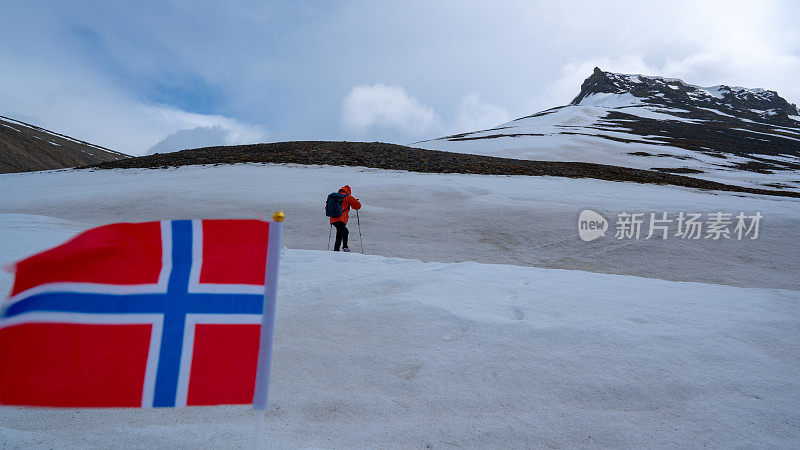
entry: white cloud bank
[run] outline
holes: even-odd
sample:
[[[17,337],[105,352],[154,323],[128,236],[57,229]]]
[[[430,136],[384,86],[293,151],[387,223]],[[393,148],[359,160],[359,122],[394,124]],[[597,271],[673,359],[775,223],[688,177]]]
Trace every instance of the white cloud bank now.
[[[200,135],[185,144],[184,148],[215,145],[229,145],[260,142],[268,136],[264,129],[224,116],[198,114],[163,105],[148,105],[126,95],[120,91],[97,82],[65,79],[63,86],[53,86],[53,79],[42,80],[42,85],[50,85],[50,89],[38,89],[35,84],[22,84],[22,89],[13,92],[0,90],[0,104],[4,105],[4,114],[39,125],[70,136],[132,155],[140,155],[155,151],[172,151],[182,149],[164,143],[165,139],[177,132],[201,128],[214,129],[221,138],[206,143],[197,139]],[[177,143],[173,138],[170,142]]]
[[[379,83],[369,86],[355,86],[344,99],[342,109],[342,124],[348,131],[364,136],[373,128],[393,130],[411,136],[423,136],[434,130],[441,128],[441,120],[434,110],[409,94],[401,86],[389,86]]]
[[[472,92],[462,97],[457,105],[452,123],[445,123],[434,109],[410,94],[402,86],[390,86],[380,83],[370,85],[356,86],[345,97],[342,104],[342,123],[346,131],[353,133],[361,137],[379,135],[383,131],[394,131],[410,137],[428,137],[434,134],[461,132],[492,127],[510,120],[510,114],[502,107],[482,101],[478,93]]]
[[[510,121],[512,118],[507,110],[499,106],[482,101],[479,93],[471,92],[462,98],[458,104],[456,109],[455,122],[452,128],[454,132],[462,132],[479,130],[493,127],[500,124]]]
[[[0,49],[0,59],[4,64],[0,79],[0,104],[3,110],[1,114],[29,122],[64,134],[131,155],[143,155],[156,145],[161,149],[180,149],[162,143],[169,136],[180,131],[201,128],[215,129],[225,145],[264,141],[267,134],[263,128],[247,124],[235,119],[218,115],[197,114],[166,105],[145,103],[89,67],[65,64],[56,57],[51,61],[32,62],[4,49]],[[193,146],[205,146],[196,136],[191,142]],[[218,139],[206,145],[220,145]],[[177,142],[174,137],[166,144]]]
[[[257,143],[263,141],[266,134],[261,128],[245,124],[233,119],[217,115],[207,115],[192,113],[172,108],[159,106],[149,108],[149,115],[159,123],[167,125],[175,130],[149,148],[146,153],[165,153],[190,148]]]
[[[177,131],[167,136],[147,151],[147,154],[162,153],[168,153],[180,150],[187,149],[205,147],[226,145],[227,131],[220,126],[217,125],[212,127],[199,127],[191,129],[186,129]]]

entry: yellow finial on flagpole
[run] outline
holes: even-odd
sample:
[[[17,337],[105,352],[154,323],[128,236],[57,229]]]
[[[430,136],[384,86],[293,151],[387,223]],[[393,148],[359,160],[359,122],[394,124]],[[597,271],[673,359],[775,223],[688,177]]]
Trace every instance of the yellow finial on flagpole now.
[[[284,220],[285,216],[283,212],[281,211],[276,211],[273,215],[273,221],[280,222],[281,222]]]

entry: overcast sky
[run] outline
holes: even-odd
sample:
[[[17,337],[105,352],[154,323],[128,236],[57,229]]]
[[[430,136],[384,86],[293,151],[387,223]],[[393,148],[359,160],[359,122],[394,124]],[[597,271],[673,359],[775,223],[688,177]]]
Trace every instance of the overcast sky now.
[[[3,3],[0,34],[0,113],[130,154],[214,145],[291,140],[379,140],[402,143],[488,127],[572,100],[595,65],[607,71],[670,76],[701,85],[726,84],[773,89],[793,103],[800,101],[800,11],[797,2],[676,1],[652,2],[542,1],[317,1],[253,2],[161,1],[74,2],[33,0]]]

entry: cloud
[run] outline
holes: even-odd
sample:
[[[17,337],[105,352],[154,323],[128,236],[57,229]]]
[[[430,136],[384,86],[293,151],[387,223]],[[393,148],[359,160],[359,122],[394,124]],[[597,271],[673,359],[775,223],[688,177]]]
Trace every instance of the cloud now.
[[[507,110],[497,105],[485,102],[477,92],[471,92],[461,98],[456,107],[452,121],[444,121],[434,109],[418,99],[409,95],[403,87],[377,83],[372,85],[356,86],[347,94],[342,103],[342,123],[345,129],[360,136],[376,137],[386,130],[398,131],[405,137],[425,137],[434,134],[454,133],[489,128],[508,121],[511,117]]]
[[[509,112],[502,107],[482,101],[478,93],[472,92],[461,98],[457,106],[454,125],[451,127],[453,132],[462,132],[479,130],[493,127],[511,120]]]
[[[226,130],[219,125],[212,127],[199,127],[191,129],[180,130],[170,134],[148,150],[146,154],[167,153],[187,149],[225,145],[228,134]]]
[[[662,72],[673,74],[672,76],[695,81],[695,84],[730,84],[748,87],[759,87],[777,91],[791,102],[800,98],[800,87],[797,83],[789,84],[785,83],[785,76],[800,73],[800,55],[787,53],[765,42],[756,40],[749,36],[738,34],[728,34],[719,36],[688,56],[668,59],[662,67]],[[754,68],[760,68],[757,72]]]
[[[410,136],[423,136],[435,129],[441,128],[441,120],[434,110],[417,99],[411,96],[401,86],[389,86],[379,83],[369,86],[356,86],[345,97],[342,104],[342,125],[349,131],[364,136],[371,128],[385,129],[399,131]]]
[[[131,95],[125,90],[85,67],[60,64],[58,60],[35,63],[26,62],[0,49],[0,59],[8,63],[0,77],[0,103],[4,107],[3,115],[24,119],[34,124],[131,155],[141,155],[169,135],[178,131],[202,127],[211,128],[218,127],[225,131],[225,144],[257,142],[264,139],[267,133],[262,127],[247,124],[242,121],[220,115],[194,113],[162,104],[149,104]]]
[[[183,129],[170,134],[148,150],[146,154],[163,153],[167,153],[185,149],[189,149],[205,147],[231,145],[230,138],[231,133],[220,125],[216,125],[212,127],[198,127],[190,129]]]
[[[146,108],[148,115],[160,123],[166,124],[172,129],[177,129],[151,147],[146,153],[165,152],[191,148],[224,145],[231,145],[257,143],[263,141],[266,135],[265,131],[259,127],[245,124],[233,119],[217,115],[207,115],[192,113],[177,109],[160,106]]]

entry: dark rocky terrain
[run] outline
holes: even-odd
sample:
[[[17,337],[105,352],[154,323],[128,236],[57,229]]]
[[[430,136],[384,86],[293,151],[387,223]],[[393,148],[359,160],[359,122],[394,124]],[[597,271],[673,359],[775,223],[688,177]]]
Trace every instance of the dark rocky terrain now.
[[[22,172],[55,169],[82,166],[103,161],[111,161],[129,157],[128,155],[35,126],[0,115],[0,173]]]
[[[720,85],[706,88],[688,84],[679,79],[650,76],[620,74],[603,71],[596,67],[591,75],[582,83],[580,92],[569,104],[578,105],[584,99],[593,94],[602,93],[611,93],[615,94],[628,93],[650,104],[693,110],[704,107],[720,111],[738,117],[780,126],[797,127],[798,123],[788,117],[800,115],[796,105],[790,103],[778,95],[776,91],[766,90],[757,88],[753,89]]]
[[[568,162],[534,161],[427,150],[386,143],[305,141],[202,148],[169,153],[150,155],[94,164],[90,168],[108,169],[121,168],[164,168],[198,164],[285,163],[316,165],[358,166],[374,168],[434,173],[452,173],[502,175],[553,176],[576,178],[593,178],[602,180],[675,185],[693,188],[800,197],[800,193],[742,187],[709,181],[653,170],[644,170],[590,163]]]

